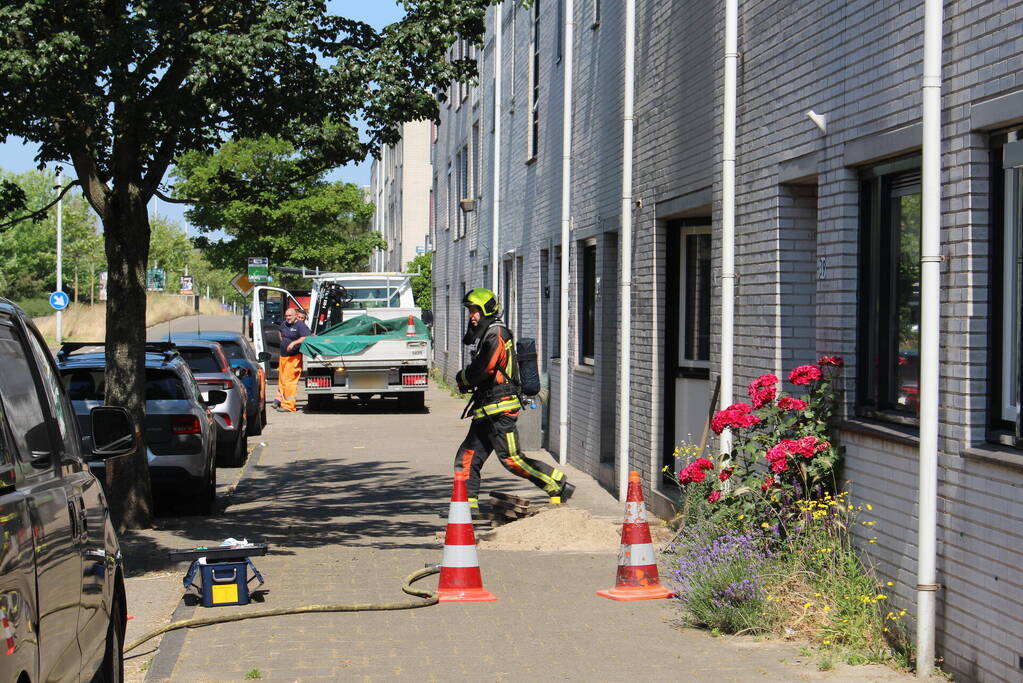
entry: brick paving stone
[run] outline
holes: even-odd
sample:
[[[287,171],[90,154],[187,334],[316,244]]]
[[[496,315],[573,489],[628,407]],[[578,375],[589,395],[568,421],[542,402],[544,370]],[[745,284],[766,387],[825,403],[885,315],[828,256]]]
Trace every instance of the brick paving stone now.
[[[306,614],[242,621],[189,630],[174,661],[156,659],[151,680],[240,680],[254,668],[270,681],[317,680],[480,680],[493,681],[748,680],[897,680],[903,677],[881,669],[857,669],[845,679],[842,672],[819,673],[794,644],[754,642],[750,639],[712,638],[705,632],[674,628],[675,612],[670,601],[616,602],[596,597],[595,591],[613,586],[617,564],[614,553],[539,553],[485,549],[478,551],[485,587],[499,597],[494,603],[452,603],[401,611]],[[442,558],[439,539],[450,496],[452,457],[467,425],[458,420],[462,403],[434,388],[423,413],[402,414],[389,403],[341,408],[329,412],[272,417],[260,440],[267,443],[221,513],[212,517],[170,520],[144,535],[147,561],[166,571],[165,549],[217,542],[228,536],[270,543],[271,554],[254,560],[267,582],[263,603],[195,610],[198,617],[308,604],[418,601],[399,589],[405,576]],[[568,469],[579,490],[571,502],[601,516],[621,515],[621,505],[594,482]],[[493,461],[487,463],[483,490],[516,491],[543,500]],[[427,577],[418,586],[436,587],[436,577]]]

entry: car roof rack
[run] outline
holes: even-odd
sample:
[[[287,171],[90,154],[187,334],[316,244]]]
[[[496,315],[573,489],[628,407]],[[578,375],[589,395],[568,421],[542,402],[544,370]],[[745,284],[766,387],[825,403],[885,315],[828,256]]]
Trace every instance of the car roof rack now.
[[[105,347],[107,342],[63,342],[57,353],[58,360],[66,360],[69,356],[83,348],[92,347]],[[177,355],[176,345],[172,342],[166,341],[154,341],[144,343],[144,350],[148,353],[163,353],[165,361]]]

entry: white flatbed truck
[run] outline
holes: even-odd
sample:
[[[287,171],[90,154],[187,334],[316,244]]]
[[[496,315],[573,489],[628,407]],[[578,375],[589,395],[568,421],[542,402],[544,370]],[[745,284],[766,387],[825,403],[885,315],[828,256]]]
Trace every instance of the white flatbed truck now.
[[[367,400],[372,397],[397,398],[402,407],[413,410],[422,409],[428,384],[432,344],[429,335],[418,334],[414,336],[383,339],[351,353],[339,354],[310,354],[303,344],[303,364],[304,384],[311,410],[326,409],[335,397]],[[343,322],[364,314],[382,320],[413,317],[429,325],[433,316],[415,306],[409,275],[398,273],[321,273],[307,276],[312,282],[306,323],[315,336]],[[269,351],[273,357],[267,364],[274,364],[279,357],[279,326],[283,311],[292,306],[304,310],[297,297],[282,288],[259,286],[253,291],[252,320],[253,342],[257,351]]]

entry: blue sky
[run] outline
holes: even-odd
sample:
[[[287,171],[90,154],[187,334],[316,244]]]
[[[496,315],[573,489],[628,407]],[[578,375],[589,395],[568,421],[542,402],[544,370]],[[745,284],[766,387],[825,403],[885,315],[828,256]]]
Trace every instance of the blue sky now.
[[[328,0],[328,8],[333,13],[364,21],[378,29],[403,17],[403,9],[393,0]],[[27,145],[19,138],[10,138],[0,145],[0,169],[17,173],[35,168],[34,157],[37,151],[36,145]],[[341,180],[362,185],[369,185],[371,160],[358,164],[353,164],[341,167],[330,173],[328,177],[334,180]],[[149,209],[184,225],[184,207],[154,199]]]

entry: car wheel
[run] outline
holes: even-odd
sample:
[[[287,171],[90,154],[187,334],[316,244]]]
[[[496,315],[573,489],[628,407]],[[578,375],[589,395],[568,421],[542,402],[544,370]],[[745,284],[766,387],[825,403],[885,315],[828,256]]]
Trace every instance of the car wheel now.
[[[235,467],[241,467],[246,461],[248,454],[248,435],[240,431],[232,457],[231,465]]]
[[[105,653],[101,668],[93,679],[94,683],[123,683],[124,608],[122,603],[123,599],[119,587],[115,587],[106,639]]]
[[[216,468],[215,463],[208,474],[199,485],[194,500],[194,509],[197,514],[207,515],[212,513],[216,494]]]
[[[254,415],[248,417],[248,425],[247,434],[251,436],[257,436],[262,433],[263,419],[258,410]]]

